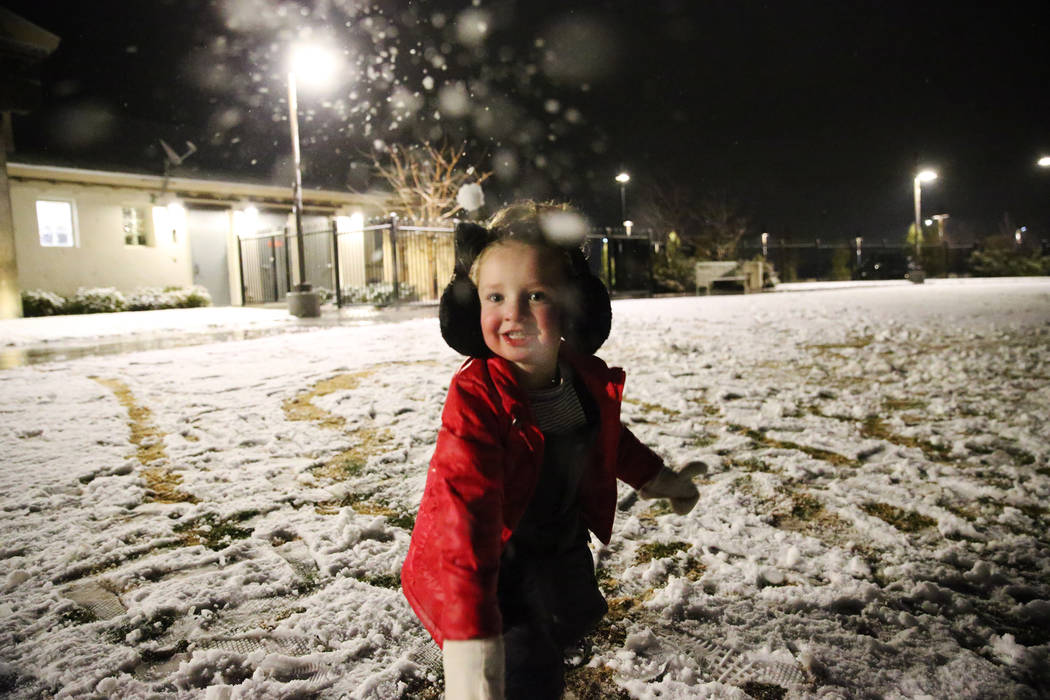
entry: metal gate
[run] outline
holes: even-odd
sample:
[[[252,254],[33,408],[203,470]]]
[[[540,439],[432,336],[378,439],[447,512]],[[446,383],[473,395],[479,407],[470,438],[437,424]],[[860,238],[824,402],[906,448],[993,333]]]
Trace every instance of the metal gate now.
[[[601,279],[612,294],[628,294],[651,293],[653,288],[652,283],[651,238],[645,234],[628,235],[607,231],[603,233],[593,233],[588,236],[587,245],[588,260],[591,271]]]
[[[385,304],[406,301],[436,301],[452,275],[454,264],[454,226],[401,223],[396,217],[378,224],[366,226],[356,231],[338,231],[334,223],[330,229],[303,232],[303,241],[306,281],[315,289],[334,297],[338,306],[355,303]],[[243,303],[247,305],[283,301],[289,290],[295,287],[298,270],[298,250],[295,234],[284,230],[243,237],[238,239]]]

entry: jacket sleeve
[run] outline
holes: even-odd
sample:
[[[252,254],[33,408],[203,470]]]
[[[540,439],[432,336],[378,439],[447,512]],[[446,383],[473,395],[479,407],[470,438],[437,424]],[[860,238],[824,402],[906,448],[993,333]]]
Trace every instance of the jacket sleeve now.
[[[499,420],[494,400],[480,383],[456,377],[452,383],[442,416],[442,424],[431,463],[411,546],[419,549],[415,575],[420,579],[405,589],[411,603],[440,645],[447,639],[457,640],[491,637],[501,634],[502,622],[496,597],[502,532],[504,451],[500,434]]]
[[[664,465],[663,460],[651,449],[645,445],[625,426],[621,426],[621,432],[616,465],[618,478],[638,490],[651,480],[660,470]]]

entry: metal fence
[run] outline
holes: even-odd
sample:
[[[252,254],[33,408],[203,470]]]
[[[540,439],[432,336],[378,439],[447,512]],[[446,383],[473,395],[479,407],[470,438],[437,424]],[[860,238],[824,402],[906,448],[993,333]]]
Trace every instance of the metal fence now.
[[[329,229],[303,231],[303,245],[306,280],[313,288],[324,291],[340,306],[356,303],[387,303],[405,301],[436,301],[454,272],[454,226],[418,224],[393,218],[352,231],[338,231],[334,222]],[[298,283],[298,249],[295,233],[284,229],[239,238],[239,249],[242,295],[245,304],[258,304],[281,301]],[[652,247],[650,237],[644,232],[628,235],[621,229],[607,229],[589,234],[586,247],[591,269],[614,294],[649,293],[652,289]]]
[[[773,264],[780,281],[854,279],[903,279],[911,263],[916,260],[916,251],[913,246],[883,242],[831,243],[816,240],[803,243],[772,242],[767,245],[742,245],[738,247],[736,258],[741,260],[761,257]],[[976,248],[972,246],[952,246],[944,245],[923,246],[918,260],[928,276],[951,275],[966,275],[971,273],[970,259]]]
[[[334,223],[330,229],[303,231],[303,246],[306,280],[312,287],[334,298],[338,306],[359,302],[382,303],[393,301],[432,301],[437,299],[452,274],[454,263],[454,228],[449,226],[415,225],[392,218],[379,224],[366,226],[356,231],[339,231]],[[239,256],[243,300],[246,305],[281,301],[298,283],[298,248],[294,232],[283,230],[239,237]]]
[[[623,295],[645,293],[651,293],[653,288],[652,257],[653,246],[649,235],[645,232],[629,235],[621,229],[607,229],[603,232],[593,232],[588,235],[586,250],[589,266],[592,272],[602,280],[611,293]]]
[[[354,303],[378,304],[438,300],[454,269],[454,226],[417,224],[392,218],[354,231],[338,231],[334,222],[330,228],[303,232],[306,281],[342,306]],[[903,279],[915,257],[915,248],[898,244],[866,242],[828,244],[817,240],[805,243],[771,242],[767,245],[740,245],[735,258],[741,260],[761,258],[773,264],[780,281],[847,279]],[[282,301],[298,281],[298,248],[294,232],[282,230],[239,238],[239,256],[243,304],[257,304]],[[654,244],[647,231],[636,231],[629,235],[622,229],[610,228],[588,234],[586,247],[590,269],[604,282],[613,295],[651,294],[657,287],[653,274]],[[920,262],[928,275],[970,275],[970,258],[976,247],[924,246]]]

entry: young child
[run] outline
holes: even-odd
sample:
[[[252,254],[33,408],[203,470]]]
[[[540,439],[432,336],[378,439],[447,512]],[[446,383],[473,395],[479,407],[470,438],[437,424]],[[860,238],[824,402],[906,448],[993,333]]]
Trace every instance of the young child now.
[[[466,223],[456,230],[457,274],[442,296],[440,311],[442,335],[452,348],[470,357],[452,379],[418,517],[402,572],[403,591],[417,615],[442,650],[447,699],[559,698],[564,688],[563,651],[591,631],[608,609],[597,585],[588,540],[591,531],[605,544],[610,540],[616,502],[617,477],[637,489],[643,498],[669,497],[678,514],[689,512],[699,497],[692,481],[671,471],[619,421],[624,373],[592,355],[608,337],[611,320],[609,293],[589,269],[578,243],[565,244],[561,229],[574,215],[565,207],[527,202],[508,207],[493,218],[488,229]]]

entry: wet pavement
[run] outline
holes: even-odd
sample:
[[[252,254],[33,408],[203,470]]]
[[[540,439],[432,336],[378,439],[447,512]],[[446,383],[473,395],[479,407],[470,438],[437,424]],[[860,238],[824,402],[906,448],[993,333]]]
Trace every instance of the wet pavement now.
[[[363,307],[325,308],[320,318],[295,318],[290,316],[279,323],[259,327],[190,329],[169,328],[139,332],[125,328],[115,329],[105,327],[106,314],[97,315],[100,327],[94,336],[81,338],[59,337],[0,347],[0,369],[75,359],[92,356],[99,356],[245,340],[282,334],[314,331],[320,328],[361,326],[383,323],[394,323],[428,317],[437,318],[437,304],[416,304],[386,308]],[[286,310],[280,305],[265,305],[266,310]],[[139,314],[150,312],[129,312]]]

